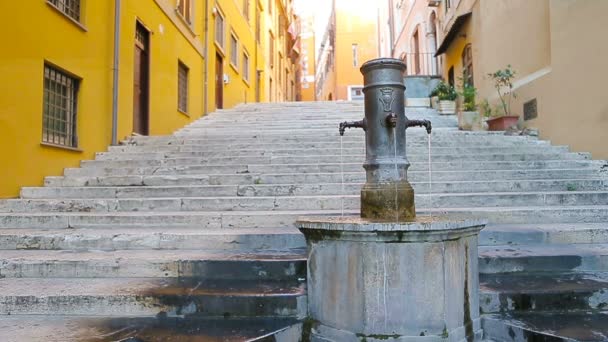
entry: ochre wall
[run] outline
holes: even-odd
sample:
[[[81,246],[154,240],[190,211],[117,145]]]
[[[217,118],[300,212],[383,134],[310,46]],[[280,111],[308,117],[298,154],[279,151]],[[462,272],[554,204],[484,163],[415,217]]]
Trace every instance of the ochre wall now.
[[[114,38],[114,1],[83,0],[80,23],[76,23],[44,0],[36,1],[0,1],[0,13],[4,14],[0,27],[3,33],[5,49],[0,49],[0,74],[3,80],[0,90],[0,151],[2,158],[0,177],[0,197],[16,197],[21,186],[42,186],[44,176],[60,176],[64,167],[78,167],[80,160],[93,158],[95,152],[104,151],[111,142],[112,126],[112,94]],[[206,13],[203,1],[194,1],[191,25],[176,13],[177,0],[122,0],[121,13],[118,119],[118,140],[132,135],[133,125],[133,95],[135,36],[136,22],[142,23],[150,32],[149,131],[151,135],[168,134],[215,109],[215,54],[213,9],[215,4],[223,11],[226,25],[224,71],[231,81],[224,86],[224,108],[229,108],[241,103],[255,101],[256,69],[265,72],[265,41],[255,44],[255,5],[262,9],[263,24],[262,33],[271,29],[278,33],[278,20],[268,19],[260,1],[250,0],[249,21],[243,14],[243,1],[224,0],[210,1]],[[81,78],[78,96],[77,128],[79,144],[76,150],[42,145],[43,71],[45,61]],[[185,114],[177,110],[178,85],[178,60],[188,66],[188,110]],[[234,69],[229,63],[231,30],[238,35],[238,65]],[[249,52],[249,82],[243,81],[243,49]],[[290,13],[289,0],[276,0],[273,19],[278,11]],[[295,75],[292,63],[283,62],[284,70],[290,70],[288,79],[282,79],[290,85]],[[208,18],[209,36],[207,49],[211,58],[205,60],[205,18]],[[260,92],[262,101],[267,100],[266,84],[262,80]],[[286,48],[278,43],[275,51],[281,48],[286,56]],[[275,80],[275,87],[286,89]],[[205,62],[208,67],[205,83]],[[207,88],[207,103],[203,100]]]
[[[0,12],[4,14],[0,26],[2,30],[4,48],[0,49],[0,73],[2,80],[0,87],[0,152],[2,163],[0,170],[0,197],[13,197],[18,195],[19,187],[26,185],[41,185],[44,175],[60,175],[63,168],[77,166],[81,159],[91,158],[94,152],[105,149],[111,139],[111,114],[112,54],[113,48],[112,31],[113,7],[111,1],[88,1],[83,21],[86,31],[67,19],[44,1],[1,1]],[[78,123],[79,151],[41,145],[43,116],[43,81],[45,60],[81,78],[78,100]]]
[[[336,0],[336,46],[335,50],[336,58],[336,75],[334,100],[348,100],[348,85],[359,86],[363,86],[363,77],[359,70],[362,64],[367,61],[378,57],[377,10],[371,6],[369,2],[364,0],[351,1],[345,0]],[[358,44],[358,65],[353,65],[353,59],[352,44]]]

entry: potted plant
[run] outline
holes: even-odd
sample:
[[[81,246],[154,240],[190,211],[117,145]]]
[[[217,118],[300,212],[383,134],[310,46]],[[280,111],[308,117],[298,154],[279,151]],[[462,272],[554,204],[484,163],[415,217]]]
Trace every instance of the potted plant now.
[[[461,92],[459,93],[462,97],[462,104],[461,109],[458,113],[458,126],[460,130],[481,130],[481,118],[479,113],[477,110],[477,105],[475,99],[477,92],[476,88],[473,86],[468,84],[464,84]]]
[[[520,116],[511,114],[511,101],[514,97],[512,81],[516,73],[509,64],[506,68],[487,75],[493,80],[495,89],[496,89],[500,100],[500,110],[494,112],[492,116],[487,121],[490,131],[502,131],[517,125],[519,117]]]
[[[438,110],[440,114],[456,114],[456,101],[458,94],[453,86],[441,81],[432,93],[436,93],[439,101],[438,106]]]

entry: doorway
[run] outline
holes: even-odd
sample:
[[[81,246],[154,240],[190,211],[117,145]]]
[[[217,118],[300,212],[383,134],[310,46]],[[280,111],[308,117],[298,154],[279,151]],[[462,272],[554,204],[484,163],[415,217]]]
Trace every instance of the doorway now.
[[[149,105],[148,101],[149,97],[149,32],[141,23],[137,22],[135,32],[134,77],[133,120],[133,132],[138,134],[145,135],[149,135]]]
[[[215,73],[216,77],[215,88],[215,95],[216,109],[223,109],[223,71],[223,60],[222,56],[218,53],[216,53],[216,60]]]

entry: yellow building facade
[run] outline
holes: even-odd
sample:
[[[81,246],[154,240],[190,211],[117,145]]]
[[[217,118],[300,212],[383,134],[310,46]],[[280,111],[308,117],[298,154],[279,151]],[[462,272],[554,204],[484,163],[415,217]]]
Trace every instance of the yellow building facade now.
[[[362,64],[369,60],[379,57],[378,38],[378,5],[365,0],[348,1],[344,0],[336,0],[332,3],[333,9],[323,32],[317,32],[320,46],[317,50],[315,83],[316,89],[315,95],[317,100],[363,100],[363,77],[359,70]]]
[[[0,175],[0,197],[16,197],[21,186],[40,186],[45,175],[61,175],[63,168],[78,166],[80,160],[93,158],[95,153],[105,150],[107,146],[133,134],[152,135],[168,134],[218,108],[229,108],[243,102],[289,100],[294,93],[296,55],[290,50],[295,39],[288,31],[294,17],[290,6],[291,0],[248,1],[220,0],[121,0],[110,1],[82,0],[34,0],[25,2],[0,1],[1,27],[5,35],[5,47],[0,52],[0,74],[3,80],[0,96],[0,131],[2,163]],[[268,63],[269,40],[263,32],[271,32],[281,39],[274,41],[277,57],[282,53],[283,64],[277,67]],[[271,94],[268,80],[272,78],[275,89]]]

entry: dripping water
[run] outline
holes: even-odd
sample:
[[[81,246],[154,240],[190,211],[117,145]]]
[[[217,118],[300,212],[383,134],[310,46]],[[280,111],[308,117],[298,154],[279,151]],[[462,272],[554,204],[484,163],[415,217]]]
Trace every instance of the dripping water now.
[[[431,148],[432,144],[431,143],[431,136],[430,132],[427,136],[428,146],[428,166],[429,188],[429,192],[428,196],[429,200],[429,215],[432,219],[432,210],[433,206],[432,197],[432,165]]]
[[[396,137],[397,135],[396,133],[397,127],[393,127],[393,134],[394,156],[394,160],[395,178],[394,182],[395,186],[395,220],[398,224],[399,220],[399,213],[398,192],[398,182],[400,178],[399,175],[397,163],[397,141]]]
[[[341,201],[341,216],[344,216],[344,198],[345,194],[344,185],[344,180],[343,159],[343,137],[341,134],[340,139],[340,164],[341,184],[341,197],[340,195]]]

